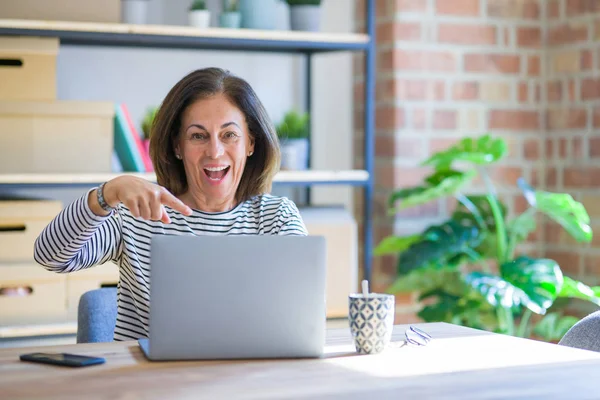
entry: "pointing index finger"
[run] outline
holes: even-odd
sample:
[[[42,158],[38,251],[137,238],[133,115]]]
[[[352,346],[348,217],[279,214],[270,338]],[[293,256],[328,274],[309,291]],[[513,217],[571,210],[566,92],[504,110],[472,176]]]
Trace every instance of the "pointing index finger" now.
[[[163,188],[160,200],[162,204],[169,206],[173,209],[178,211],[185,215],[191,216],[192,212],[191,208],[186,205],[167,190]]]

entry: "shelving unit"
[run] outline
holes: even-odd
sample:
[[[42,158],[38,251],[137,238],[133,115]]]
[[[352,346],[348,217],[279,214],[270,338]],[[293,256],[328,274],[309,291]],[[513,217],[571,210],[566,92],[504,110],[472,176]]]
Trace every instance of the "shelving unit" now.
[[[276,176],[274,184],[312,187],[316,185],[345,185],[362,187],[364,191],[364,232],[363,253],[364,279],[370,279],[372,248],[372,214],[374,150],[375,40],[375,0],[366,0],[366,34],[343,34],[288,31],[264,31],[244,29],[230,29],[214,28],[201,30],[188,27],[174,26],[82,23],[72,22],[0,19],[0,36],[14,35],[19,36],[58,37],[62,45],[103,46],[118,46],[174,49],[288,53],[304,55],[306,62],[306,111],[311,113],[311,97],[310,86],[313,55],[326,52],[355,51],[365,52],[365,67],[364,170],[334,171],[309,170],[305,171],[282,171]],[[96,185],[118,174],[0,174],[0,194],[4,191],[23,188],[65,188]],[[155,180],[154,174],[136,174],[150,180]]]

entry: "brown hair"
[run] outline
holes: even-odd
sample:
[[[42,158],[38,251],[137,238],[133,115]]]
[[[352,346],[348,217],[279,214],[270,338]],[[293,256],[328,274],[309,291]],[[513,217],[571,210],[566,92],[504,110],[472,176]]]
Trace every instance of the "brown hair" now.
[[[175,157],[174,145],[180,134],[182,114],[188,106],[201,99],[222,93],[244,114],[250,135],[255,141],[253,155],[248,158],[236,193],[236,201],[242,202],[256,195],[271,191],[273,177],[278,171],[280,163],[279,141],[273,124],[260,100],[250,85],[244,80],[223,69],[215,68],[207,68],[194,71],[183,78],[171,89],[163,101],[152,124],[150,138],[150,153],[158,183],[177,196],[189,189],[183,163]]]

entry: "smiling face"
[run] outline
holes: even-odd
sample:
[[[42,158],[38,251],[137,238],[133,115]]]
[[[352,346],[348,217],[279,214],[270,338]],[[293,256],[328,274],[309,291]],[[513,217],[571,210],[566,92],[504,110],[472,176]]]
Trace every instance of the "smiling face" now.
[[[207,98],[196,101],[186,108],[181,117],[181,130],[174,146],[177,157],[183,162],[188,184],[188,192],[182,195],[182,200],[192,207],[211,212],[228,210],[234,207],[236,200],[235,195],[245,168],[247,158],[254,152],[254,138],[249,134],[244,114],[221,93]]]

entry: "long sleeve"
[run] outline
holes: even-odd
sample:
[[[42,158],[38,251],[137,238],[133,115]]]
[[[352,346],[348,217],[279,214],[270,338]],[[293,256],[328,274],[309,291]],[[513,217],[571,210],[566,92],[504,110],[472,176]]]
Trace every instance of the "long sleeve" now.
[[[278,232],[278,235],[292,235],[307,236],[308,232],[300,213],[295,203],[287,198],[281,204],[279,209],[281,225]]]
[[[87,201],[89,192],[64,208],[44,229],[35,241],[34,248],[34,260],[48,270],[54,272],[65,273],[75,271],[104,263],[110,260],[116,261],[121,253],[122,243],[122,235],[121,220],[117,211],[113,211],[109,216],[97,216],[90,209]]]

